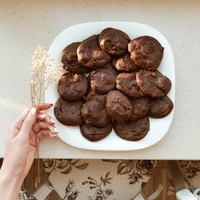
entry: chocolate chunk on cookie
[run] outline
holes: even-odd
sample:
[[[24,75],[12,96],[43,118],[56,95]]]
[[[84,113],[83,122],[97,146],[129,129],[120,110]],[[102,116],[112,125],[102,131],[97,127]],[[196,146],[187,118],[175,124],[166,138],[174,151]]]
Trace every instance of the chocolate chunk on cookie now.
[[[112,64],[108,64],[102,68],[97,68],[99,69],[93,70],[90,74],[90,81],[92,90],[96,92],[97,93],[104,94],[102,93],[107,93],[113,89],[115,88],[116,84],[116,78],[118,73],[117,72],[111,65]]]
[[[133,111],[132,110],[132,106],[130,101],[126,95],[125,95],[121,92],[117,90],[112,90],[107,94],[106,101],[106,110],[109,116],[110,116],[117,121],[124,121],[128,120],[131,116]]]
[[[121,138],[125,140],[132,141],[136,141],[140,140],[146,136],[150,128],[150,124],[149,119],[146,115],[145,117],[139,119],[135,121],[129,121],[131,120],[122,123],[120,122],[115,121],[114,126],[115,133]]]
[[[136,73],[136,81],[142,92],[148,95],[153,98],[157,98],[162,97],[167,95],[171,88],[171,82],[167,77],[163,75],[158,71],[154,71],[140,70],[140,71]]]
[[[93,69],[104,66],[110,62],[111,58],[108,54],[101,49],[98,43],[98,36],[96,35],[94,35],[90,37],[81,42],[77,50],[78,62],[89,68]]]
[[[130,97],[134,98],[138,98],[146,96],[142,91],[138,85],[136,81],[136,72],[128,73],[123,72],[118,75],[116,79],[116,88],[121,91],[125,94],[129,96]]]
[[[117,69],[118,71],[131,72],[136,71],[138,68],[136,64],[135,66],[135,64],[130,57],[130,53],[127,53],[122,56],[117,58],[115,58],[113,59],[112,62],[113,67]]]
[[[150,107],[148,112],[148,116],[154,118],[162,118],[166,116],[170,113],[171,113],[171,112],[173,108],[173,103],[169,97],[167,96],[164,97],[155,99],[151,98],[150,101]]]
[[[99,38],[99,42],[100,46],[104,51],[113,56],[118,56],[123,54],[127,52],[128,48],[128,44],[130,41],[130,39],[128,35],[124,32],[120,30],[112,28],[106,28],[100,33]]]
[[[82,119],[81,112],[80,112],[83,102],[82,100],[81,100],[73,102],[69,102],[65,101],[61,98],[59,97],[55,104],[54,109],[54,113],[57,120],[61,123],[68,126],[78,126],[83,124],[84,122],[83,117]]]
[[[84,123],[81,127],[80,125],[80,129],[82,136],[88,140],[93,142],[101,140],[109,135],[112,130],[112,124],[111,122],[109,123],[104,127],[96,127],[91,125],[85,124]]]
[[[81,98],[87,92],[88,86],[88,81],[84,74],[65,73],[64,73],[58,83],[57,88],[59,94],[61,98],[62,98],[66,101],[75,101]]]
[[[91,91],[88,96],[87,95],[86,101],[83,105],[81,110],[81,114],[86,124],[89,124],[98,127],[105,127],[111,120],[110,116],[108,115],[106,111],[105,106],[106,95],[100,94],[94,93],[96,92]]]
[[[77,50],[78,46],[82,43],[81,42],[77,42],[69,45],[64,49],[63,50],[61,54],[61,61],[63,64],[63,68],[70,72],[75,73],[86,73],[90,71],[91,70],[80,63],[78,63]]]
[[[132,121],[134,121],[145,116],[148,113],[150,105],[149,103],[149,99],[148,97],[144,97],[144,98],[135,99],[131,100],[132,105],[133,109],[133,113],[130,119]]]
[[[136,65],[142,68],[149,70],[154,70],[158,68],[160,64],[163,57],[164,48],[161,45],[156,39],[150,36],[143,36],[136,38],[129,43],[128,46],[128,50],[131,54],[131,58]]]

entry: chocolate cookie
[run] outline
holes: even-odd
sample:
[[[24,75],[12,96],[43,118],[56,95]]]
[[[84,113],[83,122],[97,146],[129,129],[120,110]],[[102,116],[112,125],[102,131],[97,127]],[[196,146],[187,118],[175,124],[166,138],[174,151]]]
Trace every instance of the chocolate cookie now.
[[[100,33],[99,38],[99,42],[100,46],[103,50],[109,54],[114,56],[118,56],[123,54],[127,52],[128,48],[128,44],[130,41],[130,39],[128,35],[122,31],[117,29],[111,28],[106,28]]]
[[[172,111],[173,107],[173,103],[169,97],[167,96],[164,97],[155,99],[151,98],[150,101],[150,108],[148,112],[148,116],[152,117],[153,118],[162,118],[166,116]]]
[[[98,141],[108,136],[109,134],[112,130],[112,123],[108,123],[105,127],[97,127],[86,124],[82,124],[84,125],[80,126],[80,129],[82,136],[88,140],[93,142]]]
[[[147,97],[143,98],[142,98],[131,100],[132,105],[133,109],[133,113],[130,119],[132,121],[134,121],[145,116],[148,113],[150,105],[149,102],[149,98]]]
[[[115,121],[114,126],[115,133],[121,138],[125,140],[133,141],[137,141],[140,140],[146,136],[150,128],[150,124],[149,119],[146,115],[145,117],[139,119],[135,121],[129,121],[131,120],[122,123]]]
[[[106,101],[106,110],[109,116],[110,116],[114,119],[121,122],[124,121],[128,120],[131,116],[133,111],[132,110],[132,106],[130,101],[127,96],[120,92],[121,91],[116,90],[112,90],[107,94]]]
[[[142,70],[136,73],[136,81],[142,92],[154,98],[157,98],[162,97],[167,95],[171,88],[171,82],[167,77],[163,75],[158,71],[153,71],[153,72],[145,70]]]
[[[83,103],[82,100],[81,100],[74,102],[69,102],[65,101],[61,98],[59,97],[55,104],[54,109],[54,113],[57,120],[61,123],[68,126],[78,126],[83,124],[84,122],[84,121],[81,115],[80,111]]]
[[[118,73],[117,72],[111,65],[112,64],[108,64],[102,68],[97,68],[99,69],[93,70],[90,74],[90,81],[92,90],[98,93],[103,94],[103,93],[107,93],[113,89],[115,88],[116,82],[116,78]]]
[[[137,65],[135,65],[133,61],[132,61],[130,57],[130,53],[127,53],[125,54],[121,57],[116,58],[112,60],[112,64],[114,68],[115,68],[119,71],[130,72],[136,71],[138,69]]]
[[[88,81],[88,87],[87,91],[84,96],[84,100],[92,90],[90,82],[91,80],[90,81],[90,76],[89,75],[86,77]]]
[[[111,59],[111,57],[99,47],[98,40],[98,36],[96,35],[94,35],[81,42],[77,50],[78,62],[89,68],[95,69],[96,68],[101,67],[109,63]]]
[[[91,70],[80,63],[78,63],[77,53],[77,49],[81,42],[77,42],[69,45],[64,49],[63,50],[61,54],[61,61],[63,64],[63,68],[70,72],[75,73],[86,73],[90,71]]]
[[[64,73],[58,83],[57,87],[60,97],[67,101],[75,101],[81,98],[87,92],[88,86],[88,81],[84,74]]]
[[[131,54],[131,58],[136,65],[142,68],[150,70],[154,70],[158,68],[160,64],[163,57],[163,53],[164,49],[161,45],[155,38],[148,36],[141,36],[131,41],[128,45],[128,50]]]
[[[116,88],[124,93],[130,97],[135,98],[139,98],[145,96],[146,96],[141,90],[137,83],[136,82],[136,72],[128,73],[124,73],[126,72],[122,73],[121,73],[117,76],[116,81]]]
[[[105,107],[105,105],[106,95],[100,94],[94,93],[96,92],[91,91],[88,96],[87,95],[86,101],[83,105],[81,110],[81,114],[84,119],[86,124],[89,124],[98,127],[104,127],[109,123],[111,119],[107,113]]]

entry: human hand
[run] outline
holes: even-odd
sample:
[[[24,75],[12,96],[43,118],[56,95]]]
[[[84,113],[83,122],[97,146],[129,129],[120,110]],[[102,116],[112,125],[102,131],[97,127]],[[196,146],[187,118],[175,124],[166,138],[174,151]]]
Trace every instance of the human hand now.
[[[15,177],[22,180],[26,177],[30,169],[36,154],[37,148],[41,140],[46,136],[55,137],[57,133],[57,131],[54,126],[54,122],[51,119],[49,115],[42,112],[48,109],[53,105],[51,104],[41,104],[36,108],[28,109],[24,111],[16,121],[11,126],[8,133],[8,137],[5,156],[1,170],[5,174],[9,174],[10,177]]]

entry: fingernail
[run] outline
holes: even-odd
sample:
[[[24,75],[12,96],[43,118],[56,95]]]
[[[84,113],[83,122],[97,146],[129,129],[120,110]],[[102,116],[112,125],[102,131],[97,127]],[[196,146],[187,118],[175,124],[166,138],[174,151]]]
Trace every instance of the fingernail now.
[[[58,137],[55,133],[53,136],[54,138]]]
[[[51,106],[54,106],[52,105],[54,104],[50,103]]]
[[[58,132],[58,131],[54,126],[54,130],[57,134]]]
[[[56,123],[54,121],[51,117],[51,121],[54,125]]]
[[[29,113],[29,115],[33,116],[33,114],[34,116],[36,112],[36,108],[34,107],[32,107]]]

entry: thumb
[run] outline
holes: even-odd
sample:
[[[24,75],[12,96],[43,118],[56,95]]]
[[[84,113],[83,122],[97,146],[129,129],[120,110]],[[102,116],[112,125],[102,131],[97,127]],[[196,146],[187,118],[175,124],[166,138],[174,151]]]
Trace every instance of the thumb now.
[[[31,109],[29,113],[25,119],[22,125],[21,129],[19,133],[19,136],[25,137],[29,137],[29,133],[33,126],[35,122],[36,118],[36,111],[37,111],[35,107],[31,108]]]

